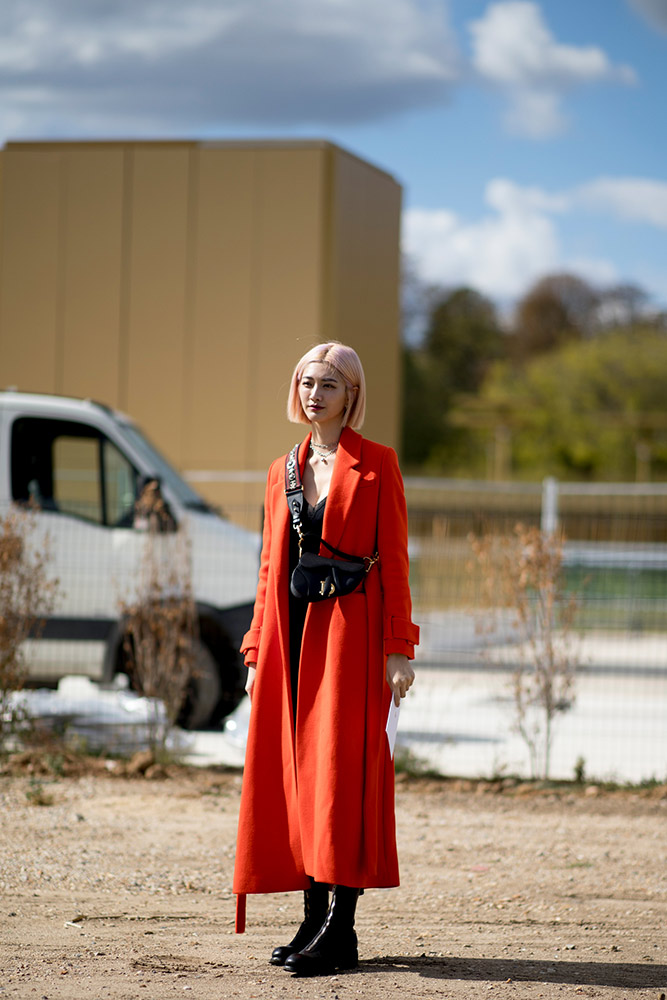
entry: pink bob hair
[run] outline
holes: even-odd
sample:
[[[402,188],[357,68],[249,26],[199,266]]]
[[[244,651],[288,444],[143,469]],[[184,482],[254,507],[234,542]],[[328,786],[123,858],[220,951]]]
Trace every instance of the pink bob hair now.
[[[359,429],[364,422],[366,403],[366,391],[364,371],[360,360],[355,350],[335,340],[323,344],[319,344],[310,349],[298,362],[293,373],[288,396],[287,415],[290,422],[309,424],[308,418],[304,412],[299,397],[299,385],[305,369],[311,362],[320,362],[335,370],[343,379],[348,391],[348,403],[343,420],[343,426],[349,426],[353,429]]]

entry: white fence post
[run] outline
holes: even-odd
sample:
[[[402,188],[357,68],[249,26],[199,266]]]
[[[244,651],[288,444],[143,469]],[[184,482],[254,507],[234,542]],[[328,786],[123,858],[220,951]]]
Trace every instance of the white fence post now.
[[[541,529],[544,534],[551,534],[557,530],[558,524],[558,508],[559,486],[558,480],[554,477],[547,477],[543,480],[542,487]]]

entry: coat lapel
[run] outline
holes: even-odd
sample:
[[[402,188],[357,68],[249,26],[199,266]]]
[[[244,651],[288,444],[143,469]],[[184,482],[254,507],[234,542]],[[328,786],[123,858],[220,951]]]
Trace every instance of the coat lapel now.
[[[272,506],[273,530],[277,537],[276,550],[280,555],[279,570],[273,574],[275,591],[274,596],[274,601],[278,611],[277,618],[279,639],[282,656],[282,662],[286,665],[287,679],[289,675],[289,636],[288,625],[289,617],[288,590],[285,582],[288,578],[289,558],[289,532],[291,528],[282,479],[272,490],[273,495]]]
[[[346,522],[352,508],[361,473],[358,467],[361,460],[362,436],[347,427],[342,430],[326,504],[323,525],[323,537],[334,546],[339,547]]]
[[[274,600],[278,609],[278,631],[283,663],[286,669],[285,682],[289,689],[290,681],[289,608],[289,545],[290,533],[293,529],[284,490],[284,461],[283,461],[280,478],[273,488],[272,512],[273,518],[273,531],[276,536],[277,551],[280,555],[280,571],[274,574],[275,592]],[[299,446],[298,459],[302,477],[308,455],[311,435],[309,433]]]
[[[309,454],[309,449],[312,433],[309,433],[299,446],[298,457],[300,472],[302,479],[304,474],[306,462]]]

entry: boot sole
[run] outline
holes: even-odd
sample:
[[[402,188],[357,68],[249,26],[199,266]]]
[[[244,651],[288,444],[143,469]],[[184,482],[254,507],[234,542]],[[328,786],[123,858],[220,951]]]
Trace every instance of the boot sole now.
[[[313,958],[312,962],[308,961],[304,963],[299,963],[296,969],[286,964],[284,967],[296,977],[304,978],[330,975],[337,971],[349,971],[358,968],[358,953],[336,961],[326,962],[328,961]]]

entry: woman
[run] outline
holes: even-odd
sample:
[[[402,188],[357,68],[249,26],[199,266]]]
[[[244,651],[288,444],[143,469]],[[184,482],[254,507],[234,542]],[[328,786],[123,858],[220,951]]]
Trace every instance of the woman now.
[[[305,501],[301,520],[305,549],[330,555],[320,540],[359,557],[379,555],[357,592],[311,604],[290,594],[290,579],[299,557],[298,537],[292,526],[285,493],[285,455],[271,465],[267,481],[262,555],[253,620],[241,647],[248,669],[247,689],[252,705],[240,811],[234,890],[237,894],[237,931],[244,930],[246,893],[304,890],[304,919],[291,944],[275,948],[270,961],[300,975],[318,975],[358,965],[354,916],[358,895],[366,888],[399,885],[395,836],[393,766],[384,729],[392,696],[397,706],[415,680],[410,661],[420,631],[411,621],[407,547],[407,517],[402,480],[394,450],[362,438],[354,429],[362,425],[365,411],[365,380],[360,360],[352,348],[333,342],[315,346],[297,363],[289,390],[288,418],[309,425],[309,433],[297,450]]]

